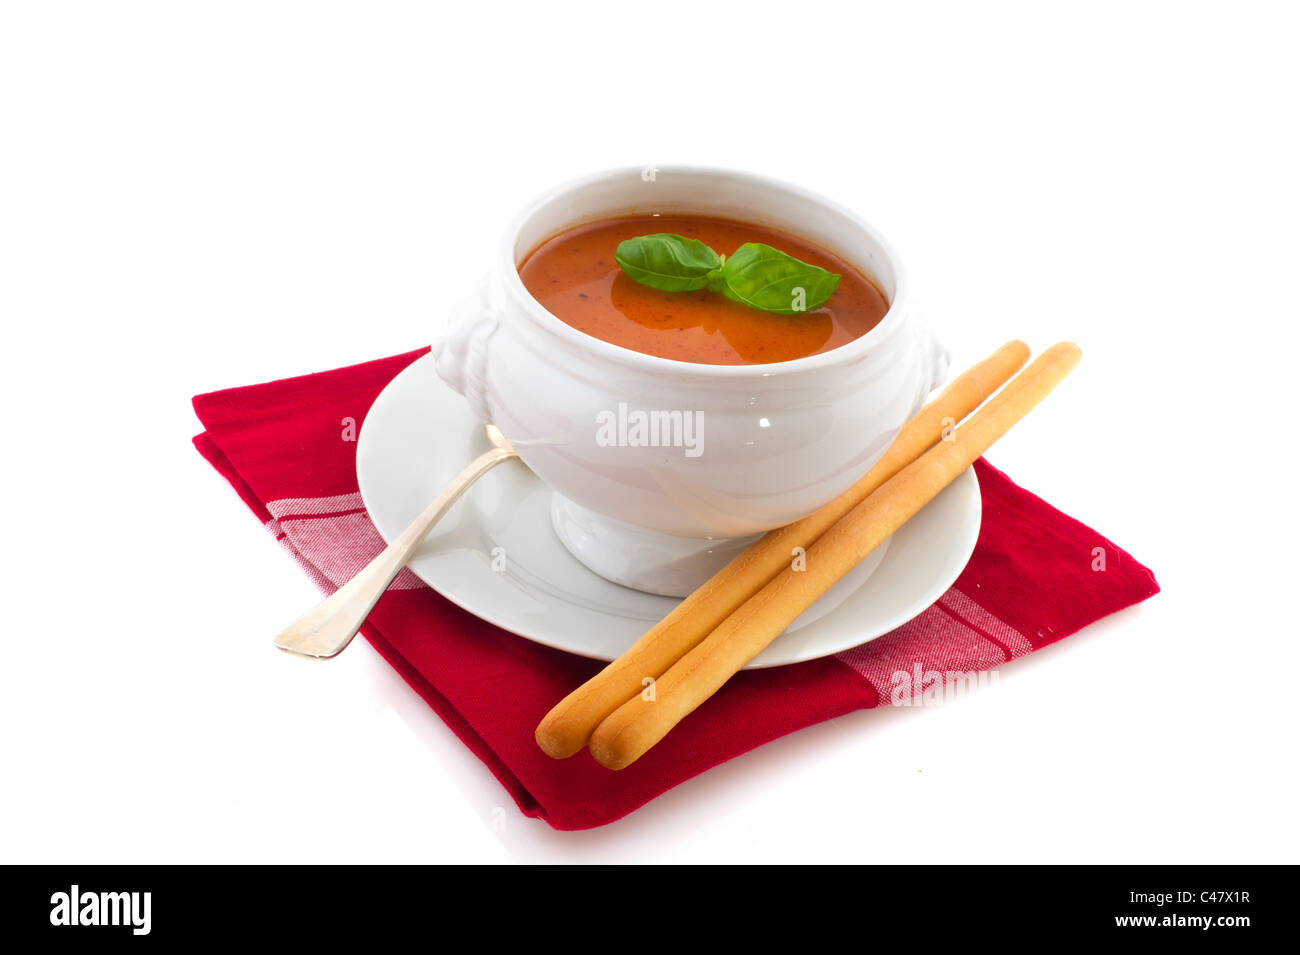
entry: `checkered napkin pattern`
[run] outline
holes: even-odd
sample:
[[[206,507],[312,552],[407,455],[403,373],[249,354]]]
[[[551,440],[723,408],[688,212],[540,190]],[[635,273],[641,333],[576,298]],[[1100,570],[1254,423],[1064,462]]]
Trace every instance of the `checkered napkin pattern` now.
[[[858,709],[912,703],[919,694],[937,694],[1065,637],[1160,590],[1151,571],[1105,537],[1053,508],[981,459],[976,465],[984,508],[976,550],[958,580],[936,603],[911,621],[878,639],[830,657],[774,668],[742,672],[635,764],[619,772],[606,771],[584,752],[560,762],[543,755],[534,742],[533,729],[553,704],[600,669],[600,663],[545,647],[505,632],[451,604],[405,569],[376,606],[361,633],[500,781],[523,812],[564,830],[589,828],[613,822],[681,782],[775,738]],[[374,399],[394,376],[428,350],[421,350],[322,373],[199,395],[193,403],[204,430],[193,443],[279,543],[326,594],[347,580],[385,546],[360,501],[355,471],[355,442],[341,439],[349,426],[359,430]],[[248,639],[266,639],[262,629]]]

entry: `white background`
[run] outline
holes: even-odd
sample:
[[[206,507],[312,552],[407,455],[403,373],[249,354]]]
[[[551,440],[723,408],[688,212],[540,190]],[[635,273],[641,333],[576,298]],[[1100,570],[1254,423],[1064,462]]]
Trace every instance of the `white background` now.
[[[0,861],[942,861],[1159,862],[1296,861],[1295,384],[1300,246],[1297,21],[1281,4],[1121,4],[605,3],[585,4],[9,3],[0,14],[0,320],[3,330],[5,649],[0,664]],[[542,188],[597,168],[685,161],[747,168],[806,185],[859,211],[902,249],[922,308],[963,367],[1008,338],[1078,340],[1086,355],[1078,373],[989,457],[1018,480],[1153,566],[1164,593],[1004,670],[995,686],[942,707],[857,713],[799,733],[717,768],[603,830],[562,834],[520,815],[494,779],[365,643],[325,665],[274,652],[269,638],[319,595],[191,445],[194,393],[354,363],[427,344],[435,321],[484,269],[507,217]]]

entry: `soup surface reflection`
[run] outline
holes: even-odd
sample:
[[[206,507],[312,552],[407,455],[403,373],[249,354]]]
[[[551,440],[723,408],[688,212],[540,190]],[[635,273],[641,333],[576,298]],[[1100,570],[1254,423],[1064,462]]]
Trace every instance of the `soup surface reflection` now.
[[[729,365],[780,362],[826,352],[861,337],[877,325],[890,307],[884,295],[867,277],[844,260],[804,240],[768,227],[702,216],[664,215],[627,217],[591,222],[563,232],[533,249],[518,268],[523,283],[536,300],[565,323],[596,338],[643,353],[686,362]],[[700,240],[727,257],[746,241],[767,244],[797,258],[841,275],[840,284],[822,307],[795,316],[761,312],[709,291],[665,292],[635,282],[623,273],[614,259],[615,248],[625,239],[653,233],[674,233]]]

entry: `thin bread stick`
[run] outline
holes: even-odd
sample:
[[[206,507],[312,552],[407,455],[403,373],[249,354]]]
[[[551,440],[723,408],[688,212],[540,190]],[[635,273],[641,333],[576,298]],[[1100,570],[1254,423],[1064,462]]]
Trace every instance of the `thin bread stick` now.
[[[622,655],[556,705],[539,724],[534,735],[541,749],[554,758],[566,758],[584,747],[596,726],[619,706],[641,692],[644,678],[656,678],[791,563],[795,547],[805,549],[868,495],[940,439],[947,428],[966,417],[1023,366],[1030,354],[1027,344],[1012,340],[956,378],[943,392],[906,423],[878,462],[846,492],[810,515],[764,535],[688,597]]]
[[[1073,343],[1061,343],[1050,348],[955,432],[951,440],[943,440],[882,485],[818,539],[806,553],[806,570],[785,569],[656,680],[652,701],[636,694],[605,719],[590,736],[590,750],[597,761],[610,769],[621,769],[635,761],[752,659],[831,586],[916,513],[1031,410],[1077,365],[1082,353]]]

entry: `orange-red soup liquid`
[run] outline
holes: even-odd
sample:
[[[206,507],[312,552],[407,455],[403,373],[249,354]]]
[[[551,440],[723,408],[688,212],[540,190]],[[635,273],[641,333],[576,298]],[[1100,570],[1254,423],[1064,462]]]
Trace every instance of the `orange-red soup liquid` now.
[[[534,249],[518,268],[523,284],[538,302],[567,324],[596,338],[643,353],[687,362],[730,365],[781,362],[829,351],[864,335],[879,323],[890,304],[872,282],[846,261],[801,239],[770,227],[702,216],[664,215],[627,217],[591,222],[560,233]],[[835,292],[821,308],[790,316],[763,312],[729,300],[713,291],[665,292],[637,283],[623,274],[613,257],[618,244],[627,238],[654,233],[674,233],[697,239],[728,257],[745,242],[760,242],[843,276]]]

